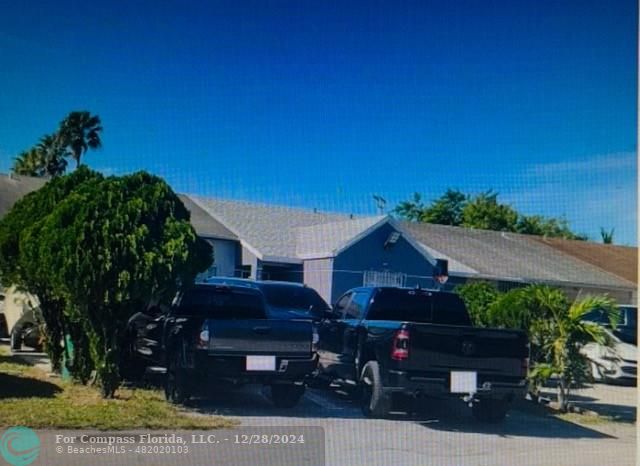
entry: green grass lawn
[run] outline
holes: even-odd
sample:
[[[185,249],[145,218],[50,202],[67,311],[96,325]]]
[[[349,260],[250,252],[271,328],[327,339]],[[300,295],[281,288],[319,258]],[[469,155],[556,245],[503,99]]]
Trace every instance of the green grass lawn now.
[[[19,361],[9,355],[5,348],[0,348],[0,426],[12,426],[19,425],[35,428],[93,428],[103,430],[116,430],[136,428],[161,429],[206,429],[234,427],[238,423],[219,416],[191,416],[166,402],[160,390],[140,389],[119,389],[114,399],[102,399],[97,388],[62,381],[58,378],[50,377],[41,370]]]

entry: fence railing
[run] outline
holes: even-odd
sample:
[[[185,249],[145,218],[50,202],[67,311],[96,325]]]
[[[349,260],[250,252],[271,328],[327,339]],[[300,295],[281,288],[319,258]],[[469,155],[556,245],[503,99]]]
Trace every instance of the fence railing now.
[[[385,286],[404,287],[405,285],[407,275],[403,273],[398,272],[376,271],[365,271],[363,274],[363,286]]]

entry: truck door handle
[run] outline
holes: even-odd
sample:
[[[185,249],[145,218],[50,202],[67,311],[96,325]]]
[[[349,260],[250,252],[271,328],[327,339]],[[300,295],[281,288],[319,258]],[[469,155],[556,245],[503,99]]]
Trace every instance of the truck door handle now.
[[[270,333],[271,329],[271,327],[265,326],[258,326],[251,329],[256,333],[261,334],[265,334]]]

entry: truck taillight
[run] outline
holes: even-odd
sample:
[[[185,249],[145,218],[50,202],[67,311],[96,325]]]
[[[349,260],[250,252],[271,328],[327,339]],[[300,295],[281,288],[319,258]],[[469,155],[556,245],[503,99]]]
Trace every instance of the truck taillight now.
[[[391,359],[398,361],[404,360],[408,359],[409,355],[409,345],[410,335],[408,329],[400,329],[396,331],[393,339],[391,353]]]
[[[207,349],[209,344],[209,338],[210,338],[208,326],[206,322],[205,322],[202,327],[200,332],[199,333],[197,338],[196,345],[197,349]]]
[[[312,352],[317,352],[318,350],[319,339],[319,335],[317,327],[314,324],[312,327],[312,344],[311,349],[312,347]]]

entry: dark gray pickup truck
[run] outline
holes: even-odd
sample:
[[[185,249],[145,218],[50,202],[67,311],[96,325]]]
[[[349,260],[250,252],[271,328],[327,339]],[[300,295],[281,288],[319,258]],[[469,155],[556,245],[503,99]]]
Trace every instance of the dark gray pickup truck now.
[[[472,406],[474,417],[484,421],[495,422],[504,418],[512,400],[525,395],[529,349],[526,335],[519,331],[472,327],[464,302],[456,294],[418,289],[383,287],[364,287],[351,290],[339,298],[332,312],[327,314],[319,326],[319,351],[321,377],[350,387],[360,397],[363,411],[367,416],[382,417],[390,412],[392,400],[401,394],[410,399],[426,396],[459,396]]]
[[[128,324],[130,348],[128,353],[139,363],[165,373],[165,392],[168,400],[175,403],[183,402],[193,394],[210,394],[216,389],[251,383],[270,385],[273,403],[279,407],[293,407],[304,394],[306,378],[317,369],[317,356],[314,346],[318,339],[310,320],[284,320],[267,318],[265,299],[259,290],[243,286],[199,284],[178,294],[170,308],[165,310],[155,308],[133,315]]]

